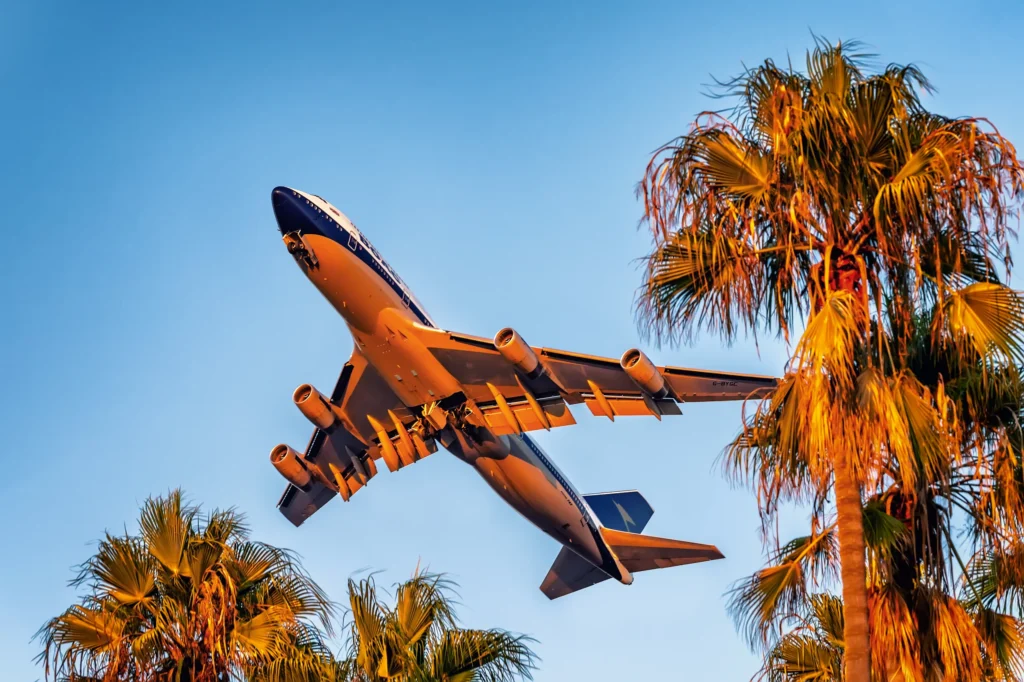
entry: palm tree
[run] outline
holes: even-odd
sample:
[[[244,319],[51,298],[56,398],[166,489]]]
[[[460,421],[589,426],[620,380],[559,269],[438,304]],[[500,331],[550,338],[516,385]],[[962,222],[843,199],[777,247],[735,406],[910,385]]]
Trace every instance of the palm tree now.
[[[984,573],[984,582],[995,592],[1020,594],[1024,586],[1019,557],[1013,571],[991,571],[992,557],[979,556],[970,573],[963,576],[954,595],[919,582],[908,587],[897,582],[877,582],[869,588],[872,660],[877,679],[909,682],[913,680],[998,682],[1021,679],[1024,674],[1024,624],[1018,604],[998,604],[1002,600],[978,598],[977,579]],[[772,682],[842,682],[845,647],[842,599],[830,593],[809,591],[815,572],[836,561],[834,527],[827,534],[793,539],[774,558],[775,562],[739,585],[733,596],[734,615],[752,630],[777,630],[765,650],[764,665],[756,679]],[[868,552],[890,570],[894,567],[880,557],[907,546],[906,537],[897,533],[886,538],[884,529],[880,537],[869,532]],[[865,511],[865,523],[882,521],[879,509]]]
[[[147,499],[141,510],[138,534],[109,535],[100,541],[96,554],[84,563],[72,584],[85,590],[80,601],[42,627],[39,633],[47,679],[75,681],[216,682],[231,679],[270,681],[330,680],[336,670],[324,641],[330,633],[331,605],[319,587],[306,575],[290,552],[251,540],[242,516],[231,510],[202,514],[199,508],[185,503],[179,490],[162,497]]]
[[[1019,680],[1024,672],[1024,555],[1019,540],[1024,522],[1024,478],[1020,456],[1024,451],[1024,376],[1015,366],[964,362],[963,353],[942,351],[936,310],[914,319],[904,359],[916,379],[933,392],[943,385],[958,426],[960,455],[941,460],[930,457],[927,438],[911,438],[909,457],[895,458],[861,512],[868,554],[868,586],[872,664],[879,679],[920,680]],[[790,542],[772,555],[770,565],[739,585],[733,594],[731,609],[753,645],[767,648],[763,677],[772,680],[843,679],[834,662],[843,658],[842,620],[833,613],[842,600],[812,593],[833,578],[837,564],[835,522]],[[760,424],[742,434],[732,448],[744,453],[759,436],[778,427],[775,413],[762,414]],[[912,477],[898,471],[904,465],[914,469]]]
[[[536,658],[529,646],[531,639],[501,631],[458,628],[451,591],[452,584],[442,577],[417,571],[412,578],[396,586],[394,608],[382,602],[372,576],[358,582],[349,580],[350,616],[349,657],[340,664],[346,679],[361,682],[391,681],[400,682],[499,682],[531,678]]]
[[[768,60],[724,85],[737,102],[732,112],[700,114],[690,132],[654,153],[640,188],[655,243],[638,306],[640,321],[660,341],[686,339],[705,328],[731,342],[741,333],[773,332],[789,339],[790,331],[805,324],[787,371],[774,395],[764,400],[730,459],[731,469],[754,480],[767,528],[781,500],[810,500],[819,524],[834,497],[843,595],[846,681],[870,680],[868,581],[862,512],[865,489],[878,487],[894,472],[902,490],[917,491],[914,476],[960,454],[960,427],[942,380],[933,392],[920,382],[905,359],[921,309],[934,304],[935,336],[943,353],[984,364],[1021,364],[1022,301],[1000,283],[999,259],[1009,272],[1010,221],[1024,193],[1024,170],[1013,146],[982,118],[947,118],[924,109],[918,93],[931,87],[916,67],[892,65],[870,75],[854,44],[830,46],[821,41],[807,55],[806,74]]]

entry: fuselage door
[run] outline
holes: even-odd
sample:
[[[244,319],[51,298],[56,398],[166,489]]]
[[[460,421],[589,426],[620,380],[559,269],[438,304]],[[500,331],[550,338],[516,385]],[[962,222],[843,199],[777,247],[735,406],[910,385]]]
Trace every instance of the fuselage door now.
[[[348,246],[352,252],[357,252],[358,248],[358,241],[353,233],[349,232],[348,235]]]

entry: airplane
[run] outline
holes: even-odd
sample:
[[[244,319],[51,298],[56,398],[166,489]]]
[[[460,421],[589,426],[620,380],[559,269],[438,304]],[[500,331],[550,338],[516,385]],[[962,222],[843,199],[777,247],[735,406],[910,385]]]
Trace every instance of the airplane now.
[[[303,454],[283,443],[271,449],[271,463],[289,483],[277,505],[282,514],[297,527],[337,495],[347,502],[377,474],[379,460],[393,473],[430,456],[439,446],[473,467],[503,500],[562,546],[540,589],[551,600],[612,578],[628,586],[636,572],[724,558],[715,546],[641,535],[654,510],[637,490],[581,495],[528,433],[576,423],[569,406],[585,404],[593,415],[606,418],[681,415],[679,403],[761,398],[777,385],[774,377],[657,366],[639,349],[628,349],[619,360],[531,346],[512,328],[501,329],[492,340],[439,328],[395,272],[347,216],[319,196],[282,186],[272,189],[272,206],[285,246],[305,275],[340,314],[353,335],[354,348],[329,396],[304,383],[295,390],[292,401],[315,428]]]

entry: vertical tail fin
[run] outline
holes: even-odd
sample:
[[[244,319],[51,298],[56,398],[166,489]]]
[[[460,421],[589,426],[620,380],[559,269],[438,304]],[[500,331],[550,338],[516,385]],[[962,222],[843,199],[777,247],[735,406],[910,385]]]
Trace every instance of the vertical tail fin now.
[[[605,527],[626,532],[641,533],[655,512],[653,508],[639,492],[635,490],[582,495],[588,505]]]

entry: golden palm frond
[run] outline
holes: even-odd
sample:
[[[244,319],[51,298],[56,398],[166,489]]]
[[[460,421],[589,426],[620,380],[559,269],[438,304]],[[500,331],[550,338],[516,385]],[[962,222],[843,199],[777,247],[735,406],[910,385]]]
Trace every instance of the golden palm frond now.
[[[155,564],[145,545],[137,539],[129,537],[115,537],[108,535],[99,544],[97,554],[86,563],[82,572],[74,584],[82,584],[88,581],[93,581],[101,593],[127,606],[146,605],[153,596],[155,588]]]
[[[768,682],[841,682],[844,645],[842,603],[839,598],[825,593],[809,594],[807,615],[794,630],[784,635],[766,654],[764,668],[756,678]]]
[[[359,582],[349,579],[348,586],[350,608],[349,613],[352,634],[350,642],[354,648],[354,660],[356,665],[367,672],[376,671],[380,663],[380,658],[385,655],[383,645],[386,628],[386,608],[377,600],[376,587],[372,576]]]
[[[943,327],[936,330],[938,339],[948,339],[963,356],[970,357],[987,358],[995,356],[1015,365],[1024,364],[1024,300],[1020,293],[996,283],[978,282],[959,290],[948,291],[944,303],[935,316],[936,324]]]
[[[1024,678],[1024,623],[1018,618],[983,607],[978,607],[970,610],[982,646],[983,654],[982,663],[985,667],[984,674],[994,681],[1015,681]]]
[[[785,620],[799,615],[807,599],[808,587],[820,584],[834,578],[838,560],[838,546],[834,524],[818,533],[792,540],[777,551],[771,558],[770,565],[734,587],[731,591],[729,608],[738,626],[752,645],[767,646],[779,637],[778,630]]]
[[[866,325],[865,310],[849,291],[834,291],[826,295],[820,308],[810,319],[805,330],[799,340],[794,356],[795,366],[809,370],[813,374],[827,373],[831,384],[838,384],[839,390],[850,390],[856,371],[854,350],[862,340]]]
[[[717,238],[709,233],[676,236],[660,246],[647,260],[647,279],[641,294],[643,305],[640,318],[672,320],[673,327],[687,319],[720,330],[729,337],[739,328],[753,328],[755,321],[747,312],[747,301],[759,295],[762,285],[753,276],[761,267],[753,262],[760,258],[769,258],[771,254],[756,254],[735,240]],[[656,335],[662,327],[652,326],[648,331]]]
[[[531,679],[536,658],[529,646],[533,641],[528,638],[497,630],[457,630],[446,630],[432,647],[424,669],[427,675],[419,679],[491,682],[509,682],[520,679]]]
[[[173,576],[188,568],[183,563],[183,555],[197,511],[185,504],[180,491],[173,491],[165,498],[150,498],[144,503],[139,522],[142,538],[153,557],[163,565]]]

